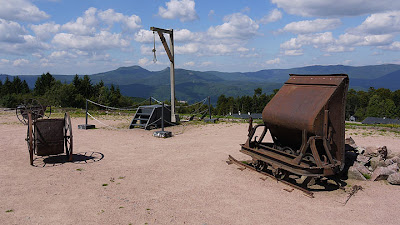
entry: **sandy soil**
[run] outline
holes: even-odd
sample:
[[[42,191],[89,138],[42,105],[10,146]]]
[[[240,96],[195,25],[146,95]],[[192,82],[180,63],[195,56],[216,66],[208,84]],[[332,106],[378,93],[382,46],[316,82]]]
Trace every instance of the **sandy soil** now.
[[[348,194],[342,190],[316,192],[314,199],[304,196],[298,189],[291,192],[284,191],[289,187],[270,179],[262,180],[258,174],[247,170],[241,171],[234,165],[229,165],[225,162],[230,154],[240,160],[250,159],[239,151],[239,145],[245,141],[247,136],[247,123],[226,123],[202,125],[186,125],[165,129],[174,132],[174,137],[166,139],[152,137],[153,131],[120,129],[111,129],[91,120],[100,129],[90,130],[78,130],[76,125],[84,123],[84,118],[72,118],[73,130],[75,162],[64,162],[64,157],[36,158],[34,162],[35,166],[30,166],[26,141],[26,127],[18,122],[13,113],[0,111],[0,224],[400,224],[399,205],[400,187],[381,182],[345,181],[350,185],[362,185],[364,189],[353,196],[344,207],[343,203],[347,198]],[[356,143],[361,146],[379,146],[386,145],[391,151],[400,152],[400,138],[389,134],[368,136],[349,130]],[[122,118],[115,120],[106,120],[100,120],[116,127],[128,126],[130,118]]]

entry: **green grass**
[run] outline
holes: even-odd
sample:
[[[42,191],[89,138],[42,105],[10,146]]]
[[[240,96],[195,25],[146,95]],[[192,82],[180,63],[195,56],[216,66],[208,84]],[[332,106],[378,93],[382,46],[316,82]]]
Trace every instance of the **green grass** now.
[[[108,184],[106,183],[104,184],[101,185],[103,186],[108,186]]]
[[[77,169],[75,170],[77,171],[83,171],[83,169],[79,168]]]
[[[367,174],[363,174],[363,175],[367,180],[371,179],[371,175]]]
[[[7,210],[5,211],[6,213],[13,212],[15,211],[12,209]]]

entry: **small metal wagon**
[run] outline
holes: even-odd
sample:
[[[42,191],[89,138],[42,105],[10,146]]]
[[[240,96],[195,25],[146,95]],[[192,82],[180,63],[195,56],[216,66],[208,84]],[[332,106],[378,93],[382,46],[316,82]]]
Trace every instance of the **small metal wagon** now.
[[[47,106],[43,106],[36,100],[32,99],[17,107],[16,112],[17,117],[23,124],[27,125],[27,139],[26,137],[30,158],[30,163],[32,166],[34,160],[33,155],[42,156],[58,155],[65,151],[67,159],[67,161],[72,161],[73,144],[72,127],[71,120],[68,112],[65,113],[64,118],[50,119],[45,114]],[[50,109],[50,115],[51,113],[51,107]]]

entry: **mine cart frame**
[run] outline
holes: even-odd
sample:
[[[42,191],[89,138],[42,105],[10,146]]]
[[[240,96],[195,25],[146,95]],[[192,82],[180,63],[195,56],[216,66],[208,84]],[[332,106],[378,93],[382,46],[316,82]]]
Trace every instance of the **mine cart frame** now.
[[[59,155],[65,151],[67,157],[67,161],[72,161],[73,147],[73,140],[71,119],[68,112],[64,113],[64,118],[50,119],[45,114],[47,107],[42,105],[34,99],[27,100],[16,108],[16,113],[17,117],[23,124],[27,125],[27,133],[26,142],[27,142],[30,159],[30,165],[33,165],[34,155],[41,156]],[[45,115],[48,119],[44,119]],[[51,113],[51,107],[50,109],[50,115]]]
[[[63,119],[47,119],[33,120],[31,113],[28,113],[28,125],[27,136],[26,141],[27,141],[30,158],[30,164],[33,165],[34,155],[43,156],[57,155],[64,152],[64,148],[65,150],[67,161],[72,161],[73,149],[73,145],[72,126],[70,117],[68,112],[66,112]],[[62,134],[60,135],[54,135],[54,133]],[[42,130],[46,130],[42,135]]]
[[[261,170],[268,169],[273,173],[288,177],[288,172],[302,176],[313,177],[326,177],[337,175],[344,167],[345,152],[344,135],[345,130],[344,115],[346,96],[349,81],[347,74],[315,75],[295,75],[291,74],[290,78],[263,110],[263,123],[253,126],[251,118],[249,122],[249,131],[247,141],[241,145],[241,152],[252,157],[254,166]],[[272,136],[272,142],[263,142],[267,132]],[[259,138],[255,136],[257,129],[263,129]]]

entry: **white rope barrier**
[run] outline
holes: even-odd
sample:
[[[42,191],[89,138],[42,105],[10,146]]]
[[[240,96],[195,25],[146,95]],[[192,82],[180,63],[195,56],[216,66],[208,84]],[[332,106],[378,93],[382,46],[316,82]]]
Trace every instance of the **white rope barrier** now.
[[[120,108],[108,106],[103,105],[95,102],[88,99],[87,100],[87,101],[95,105],[100,106],[104,108],[116,110],[128,110],[132,111],[133,110],[137,110],[137,106],[136,108],[127,108],[129,107],[125,108]]]
[[[103,125],[112,129],[119,130],[119,128],[114,128],[116,127],[111,126],[100,121],[94,117],[88,112],[86,113],[94,120]]]

